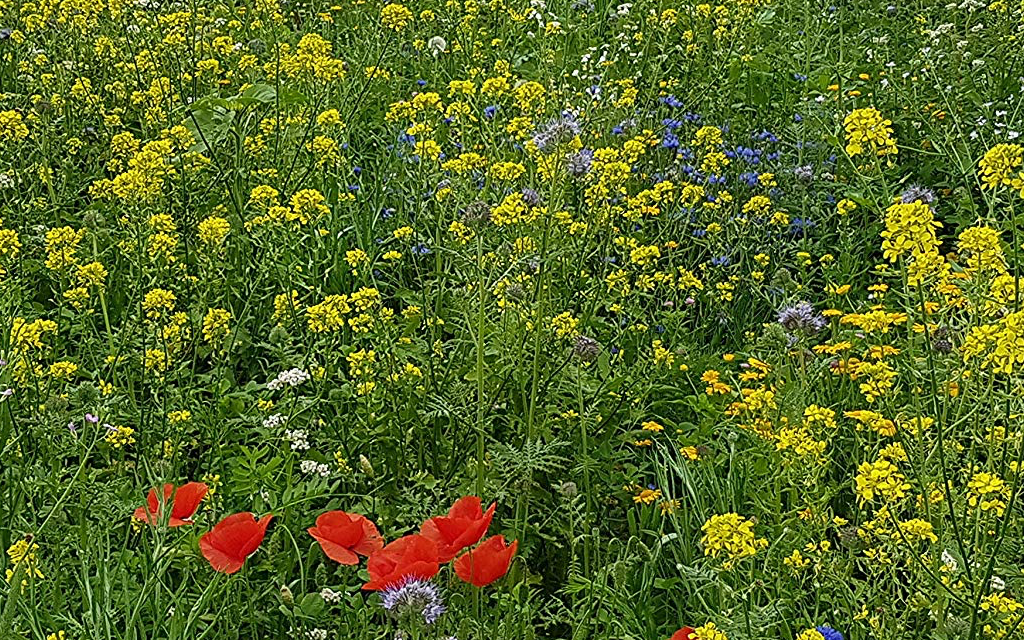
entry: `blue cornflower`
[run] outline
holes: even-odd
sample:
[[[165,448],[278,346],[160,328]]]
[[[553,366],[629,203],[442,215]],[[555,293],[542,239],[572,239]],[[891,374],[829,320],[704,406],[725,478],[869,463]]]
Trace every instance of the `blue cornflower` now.
[[[820,633],[821,633],[825,640],[844,640],[844,636],[838,631],[827,625],[821,625],[815,628]]]
[[[789,228],[789,232],[793,237],[801,238],[805,236],[807,232],[814,228],[816,224],[812,219],[798,217],[791,220]]]

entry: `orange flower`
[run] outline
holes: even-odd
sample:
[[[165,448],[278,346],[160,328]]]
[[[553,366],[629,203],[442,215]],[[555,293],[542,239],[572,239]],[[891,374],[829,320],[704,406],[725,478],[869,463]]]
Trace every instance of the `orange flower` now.
[[[497,535],[488,539],[474,549],[464,554],[457,559],[454,565],[456,574],[459,578],[478,587],[489,585],[503,576],[508,572],[513,557],[517,551],[518,541],[514,541],[506,547],[505,538],[501,535]]]
[[[214,570],[222,573],[233,574],[241,569],[246,559],[258,549],[264,538],[266,529],[274,515],[270,514],[257,521],[252,513],[245,512],[231,515],[223,519],[211,530],[202,536],[199,543],[202,554],[207,559]]]
[[[368,556],[383,548],[384,544],[374,523],[362,515],[339,511],[324,512],[316,519],[316,526],[310,527],[307,531],[319,544],[328,557],[343,565],[354,565],[358,563],[358,555]]]
[[[381,590],[398,583],[407,578],[412,577],[427,580],[439,572],[437,547],[432,541],[421,535],[414,534],[397,539],[372,554],[368,559],[367,567],[371,580],[363,585],[364,590]]]
[[[167,526],[174,527],[192,524],[191,519],[208,491],[208,487],[205,483],[195,482],[190,482],[176,489],[173,484],[168,483],[163,485],[163,496],[161,501],[158,497],[156,488],[151,488],[147,497],[147,505],[136,509],[133,517],[151,525],[158,525],[161,521],[161,506],[172,502],[171,511]]]
[[[420,532],[423,536],[431,540],[437,545],[439,562],[443,563],[452,560],[460,551],[477,543],[485,534],[492,520],[496,505],[492,504],[487,511],[483,513],[481,499],[475,496],[466,496],[456,501],[449,511],[447,516],[440,516],[431,518],[422,524]]]

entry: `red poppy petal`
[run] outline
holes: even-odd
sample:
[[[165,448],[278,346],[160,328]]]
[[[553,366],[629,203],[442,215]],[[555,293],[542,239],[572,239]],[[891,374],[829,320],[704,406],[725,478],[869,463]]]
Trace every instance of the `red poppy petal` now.
[[[139,507],[134,511],[133,517],[138,520],[145,522],[151,525],[156,525],[157,521],[155,515],[149,511],[147,507]]]
[[[317,528],[314,527],[307,530],[314,539],[316,539],[325,554],[331,559],[343,565],[353,565],[358,564],[359,560],[357,555],[346,547],[336,543],[324,536],[322,536]]]
[[[155,514],[159,512],[159,507],[160,505],[156,490],[155,488],[151,488],[147,495],[147,506],[150,513]]]
[[[255,523],[257,527],[253,529],[248,539],[242,547],[245,556],[251,555],[258,549],[264,539],[266,530],[273,518],[273,514],[269,514]]]
[[[244,564],[244,558],[240,559],[232,554],[229,554],[220,548],[214,538],[214,531],[211,530],[200,539],[200,548],[203,555],[208,561],[213,569],[216,571],[228,574],[232,574],[240,570]]]
[[[355,514],[350,514],[343,511],[331,511],[320,515],[317,519],[316,526],[322,536],[343,547],[351,547],[359,542],[362,537],[362,528]]]
[[[384,588],[399,581],[405,576],[417,576],[425,579],[436,575],[439,570],[437,547],[433,541],[421,535],[414,534],[402,537],[392,542],[370,556],[367,563],[367,570],[370,575],[370,581],[364,584],[363,589],[376,590]]]
[[[384,543],[375,524],[367,518],[361,516],[362,539],[351,549],[361,555],[368,556],[384,547]]]
[[[174,495],[174,499],[171,517],[183,520],[188,520],[194,515],[208,491],[208,487],[205,483],[195,482],[190,482],[178,488]]]
[[[482,502],[480,498],[476,496],[466,496],[456,501],[450,509],[448,513],[448,517],[453,518],[465,518],[473,520],[481,518],[483,514],[481,506]]]
[[[416,561],[411,564],[404,566],[400,572],[402,577],[415,577],[426,580],[431,578],[439,573],[440,568],[438,562],[420,561]]]
[[[445,544],[444,539],[435,521],[439,518],[430,518],[421,525],[419,534],[433,541],[439,546]]]
[[[689,627],[684,626],[672,635],[671,640],[690,640],[693,633],[693,629]]]
[[[459,557],[455,564],[455,570],[458,577],[464,581],[480,587],[490,584],[505,575],[508,571],[512,559],[517,549],[518,541],[514,541],[506,548],[503,536],[498,535],[490,538],[476,548]]]
[[[240,569],[246,558],[258,548],[264,537],[266,528],[274,516],[268,515],[258,522],[251,513],[246,512],[231,515],[224,519],[200,539],[200,545],[204,555],[208,559],[215,570],[232,573]],[[223,570],[217,566],[224,566]]]
[[[450,544],[456,541],[466,532],[467,528],[472,527],[475,521],[470,519],[460,518],[436,517],[431,520],[432,525],[439,533],[441,538],[446,544]]]

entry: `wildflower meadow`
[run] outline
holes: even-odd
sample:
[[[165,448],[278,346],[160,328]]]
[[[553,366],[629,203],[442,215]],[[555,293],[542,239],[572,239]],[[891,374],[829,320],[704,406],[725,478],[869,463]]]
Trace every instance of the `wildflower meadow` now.
[[[1024,139],[1024,4],[1018,0],[634,0],[0,0],[0,640],[1024,640]]]

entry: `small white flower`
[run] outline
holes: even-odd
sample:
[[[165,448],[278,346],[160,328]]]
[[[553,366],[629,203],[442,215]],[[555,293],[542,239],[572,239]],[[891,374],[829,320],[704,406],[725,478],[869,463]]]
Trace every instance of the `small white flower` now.
[[[436,57],[447,50],[447,42],[443,37],[438,35],[439,36],[434,36],[429,39],[427,45],[428,50]]]
[[[320,591],[320,595],[325,602],[329,604],[338,603],[341,599],[343,594],[341,592],[337,592],[325,587]]]
[[[958,563],[956,559],[948,550],[944,550],[941,555],[941,560],[950,570],[955,571],[958,569]]]

